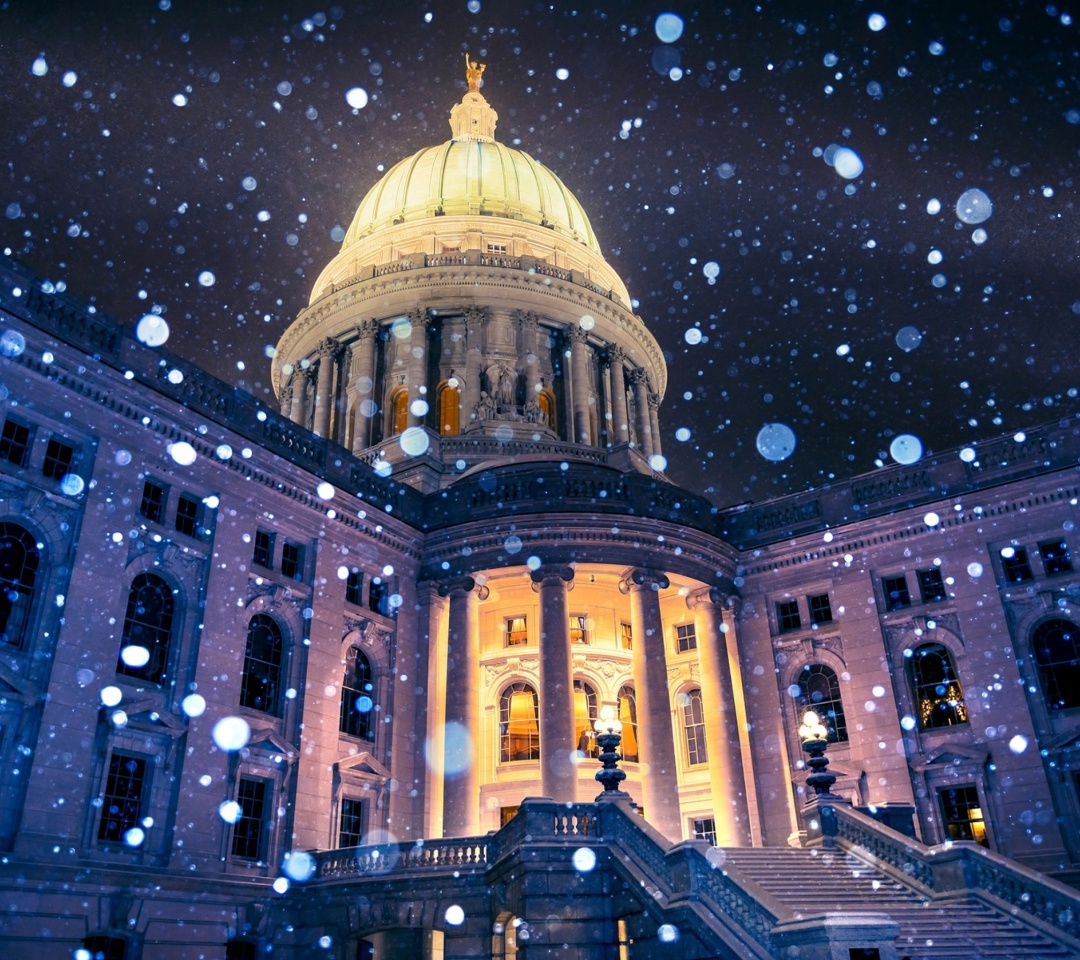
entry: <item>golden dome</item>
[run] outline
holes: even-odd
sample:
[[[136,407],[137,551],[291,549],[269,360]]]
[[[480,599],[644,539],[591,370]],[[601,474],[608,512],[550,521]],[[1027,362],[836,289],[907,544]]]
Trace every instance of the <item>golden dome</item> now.
[[[451,113],[452,139],[440,145],[426,148],[393,166],[362,200],[343,241],[341,250],[382,228],[439,216],[476,215],[505,218],[544,227],[580,243],[599,256],[601,251],[583,207],[557,176],[523,151],[510,148],[494,140],[496,113],[479,93],[471,90]]]

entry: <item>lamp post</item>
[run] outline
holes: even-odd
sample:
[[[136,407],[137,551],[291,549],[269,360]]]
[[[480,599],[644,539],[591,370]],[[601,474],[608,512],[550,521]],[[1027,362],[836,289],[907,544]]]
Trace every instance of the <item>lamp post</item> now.
[[[809,758],[806,762],[811,772],[806,781],[807,785],[814,789],[814,797],[831,797],[830,789],[837,779],[835,775],[827,771],[829,760],[825,755],[828,731],[814,710],[809,710],[805,712],[799,732],[803,750],[807,753]]]
[[[619,788],[627,774],[616,765],[622,758],[618,750],[621,740],[622,723],[616,717],[614,707],[604,704],[594,725],[599,753],[599,760],[603,766],[595,774],[595,779],[603,785],[603,791],[595,798],[596,802],[618,800],[633,800],[630,796]]]

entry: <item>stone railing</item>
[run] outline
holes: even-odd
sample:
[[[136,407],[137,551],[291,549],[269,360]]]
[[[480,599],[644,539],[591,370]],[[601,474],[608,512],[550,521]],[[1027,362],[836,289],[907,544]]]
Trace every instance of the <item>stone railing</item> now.
[[[384,876],[390,873],[417,871],[427,874],[444,871],[454,873],[467,869],[483,871],[494,859],[491,837],[476,838],[458,838],[418,841],[414,843],[382,844],[313,853],[316,863],[315,879],[330,879]]]
[[[1080,948],[1080,894],[1069,887],[970,841],[951,842],[929,847],[874,822],[871,818],[845,807],[831,805],[823,809],[822,826],[825,837],[848,848],[857,848],[868,852],[880,863],[903,875],[908,882],[914,880],[936,896],[946,896],[959,892],[985,894],[1007,905],[1014,916],[1034,920],[1042,931],[1061,940],[1062,933],[1071,949]]]

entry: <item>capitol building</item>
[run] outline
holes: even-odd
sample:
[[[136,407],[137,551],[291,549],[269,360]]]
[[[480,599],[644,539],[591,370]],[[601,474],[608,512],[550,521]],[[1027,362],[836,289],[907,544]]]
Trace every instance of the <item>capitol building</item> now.
[[[0,633],[0,943],[13,956],[118,960],[413,957],[608,960],[711,957],[809,960],[1080,957],[1080,478],[1080,423],[1070,419],[762,503],[722,508],[666,479],[660,417],[668,377],[663,352],[601,248],[586,211],[553,171],[496,138],[498,117],[469,63],[469,90],[450,112],[450,139],[396,163],[361,199],[338,254],[324,268],[272,358],[273,405],[226,385],[163,347],[158,330],[125,328],[4,258],[0,263]],[[619,732],[621,790],[601,790],[599,730]]]

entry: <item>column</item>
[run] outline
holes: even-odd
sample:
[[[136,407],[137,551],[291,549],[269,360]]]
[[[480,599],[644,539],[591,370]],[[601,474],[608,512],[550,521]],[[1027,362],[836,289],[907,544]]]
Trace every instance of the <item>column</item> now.
[[[660,398],[658,393],[649,392],[648,397],[648,403],[652,449],[652,454],[657,456],[662,455],[661,446],[661,439],[658,420],[658,411],[660,403]]]
[[[408,401],[407,426],[412,427],[423,427],[426,420],[426,414],[413,412],[417,409],[423,409],[423,406],[417,407],[416,402],[421,401],[425,404],[430,404],[427,394],[426,375],[427,366],[428,328],[431,322],[426,310],[418,309],[410,313],[411,328],[410,341],[410,353],[408,365]]]
[[[624,351],[617,346],[611,346],[608,351],[611,369],[613,425],[612,446],[618,446],[629,443],[630,438],[629,429],[629,419],[627,406],[624,361],[625,357]]]
[[[590,394],[588,354],[590,349],[587,340],[587,333],[579,328],[575,327],[569,330],[568,335],[570,341],[574,436],[574,442],[591,445],[591,436],[589,412],[589,398]]]
[[[292,385],[292,405],[288,416],[291,420],[301,426],[306,426],[306,410],[308,386],[308,372],[304,369],[296,369],[293,374],[290,381]]]
[[[367,320],[357,326],[358,339],[352,348],[349,381],[349,394],[352,423],[351,449],[356,456],[369,445],[371,416],[374,411],[374,386],[375,344],[379,325],[376,320]]]
[[[631,382],[634,390],[635,404],[635,423],[639,452],[648,459],[653,453],[651,431],[651,423],[648,406],[648,386],[646,372],[641,368],[637,368],[631,374]]]
[[[467,342],[465,382],[462,394],[461,429],[463,430],[473,423],[477,404],[480,398],[480,371],[482,356],[483,325],[486,319],[486,313],[480,308],[468,308],[464,311]]]
[[[540,620],[540,688],[539,692],[541,772],[541,794],[559,802],[576,801],[577,771],[571,756],[576,746],[574,739],[573,685],[567,593],[575,572],[570,566],[545,565],[530,573],[534,591],[539,594]]]
[[[330,422],[331,402],[335,355],[338,344],[331,338],[327,338],[318,346],[319,364],[316,383],[313,430],[317,436],[327,437]]]
[[[751,844],[749,818],[743,769],[739,727],[726,639],[721,629],[723,597],[716,589],[705,587],[690,594],[686,599],[688,608],[693,611],[701,679],[710,778],[718,846],[747,846]]]
[[[537,400],[542,386],[537,348],[538,320],[534,313],[518,311],[519,333],[518,341],[519,357],[519,367],[525,371],[525,404]]]
[[[478,604],[480,592],[471,576],[440,586],[440,595],[449,597],[443,761],[443,836],[476,836],[480,831],[479,808],[479,764],[478,747],[480,703]]]
[[[281,415],[291,419],[293,396],[293,382],[290,378],[290,381],[283,385],[279,397]]]
[[[612,404],[612,383],[610,359],[605,352],[597,355],[600,366],[600,386],[602,394],[600,424],[600,435],[597,439],[598,445],[610,449],[613,445],[613,426],[614,420]]]
[[[633,653],[639,748],[642,766],[642,804],[647,820],[674,842],[683,839],[679,801],[671,701],[668,690],[665,637],[659,602],[659,591],[670,585],[666,575],[651,570],[635,569],[620,584],[620,590],[630,595]]]

